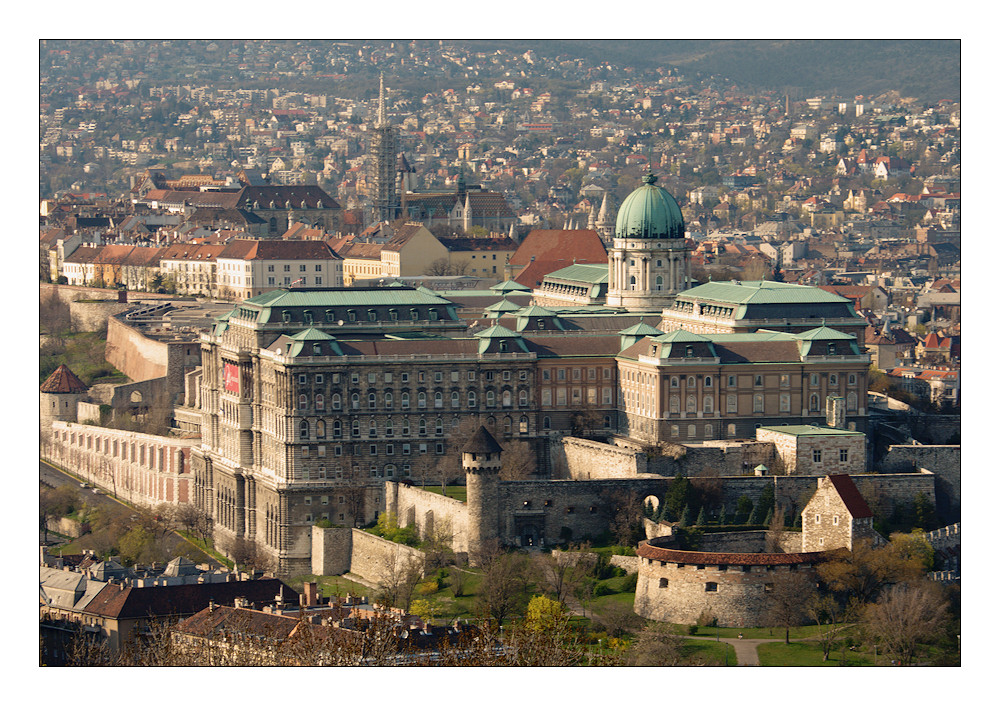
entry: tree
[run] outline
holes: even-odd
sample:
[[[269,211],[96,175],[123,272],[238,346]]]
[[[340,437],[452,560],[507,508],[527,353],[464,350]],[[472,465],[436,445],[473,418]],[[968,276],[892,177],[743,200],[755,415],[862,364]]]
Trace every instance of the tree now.
[[[508,618],[523,609],[527,602],[527,591],[529,576],[528,560],[525,554],[518,552],[504,552],[497,541],[486,542],[477,552],[476,562],[482,569],[482,578],[475,605],[478,611],[485,617],[501,624]]]
[[[831,560],[821,563],[818,567],[819,578],[832,590],[842,594],[856,606],[866,604],[873,600],[886,585],[919,578],[923,572],[921,564],[898,546],[886,545],[875,547],[867,539],[856,542],[851,550],[843,549],[837,550]]]
[[[392,552],[383,557],[378,580],[378,601],[384,605],[395,606],[409,611],[414,589],[423,576],[423,568],[419,559],[409,554],[401,555],[399,547],[394,547]]]
[[[641,499],[636,492],[612,491],[605,494],[608,504],[613,510],[610,526],[610,530],[617,543],[623,546],[634,546],[644,538],[643,508]]]
[[[588,572],[587,566],[583,560],[585,556],[578,552],[560,552],[559,554],[551,553],[541,554],[536,557],[542,580],[551,592],[560,603],[565,603],[569,595],[575,595],[580,583],[584,581]]]
[[[789,635],[790,627],[800,625],[806,617],[806,606],[811,596],[815,591],[815,587],[811,580],[804,574],[792,571],[778,573],[769,588],[765,586],[766,596],[769,606],[765,615],[766,622],[772,626],[785,628],[785,643],[790,644]]]
[[[506,481],[527,480],[537,467],[534,451],[528,442],[514,439],[504,444],[501,458],[502,462],[500,473],[500,479]]]
[[[552,631],[560,627],[567,617],[562,602],[558,600],[554,600],[545,596],[535,595],[528,603],[525,622],[529,629],[537,631]]]
[[[864,612],[863,627],[866,634],[876,643],[881,646],[884,654],[897,660],[902,667],[912,664],[918,643],[936,638],[944,630],[949,618],[947,603],[939,586],[925,581],[914,585],[902,584],[889,587],[882,593],[877,602],[868,606]]]
[[[807,601],[805,607],[807,616],[816,623],[818,630],[815,638],[822,648],[823,654],[823,661],[827,661],[839,631],[836,625],[840,607],[836,600],[830,595],[824,595],[814,592]]]
[[[768,512],[773,510],[775,500],[774,487],[772,484],[767,484],[762,492],[749,517],[748,523],[754,525],[765,524],[765,519]]]
[[[44,533],[44,540],[47,544],[48,521],[57,519],[72,514],[81,507],[81,501],[79,491],[71,485],[64,485],[54,488],[43,486],[40,490],[39,510],[40,522],[40,528]]]
[[[261,551],[256,542],[244,537],[238,537],[230,543],[227,553],[237,566],[254,571],[268,571],[274,569],[273,562],[270,556]]]
[[[610,637],[619,637],[637,630],[645,623],[642,618],[636,614],[631,606],[613,602],[609,602],[600,609],[596,616],[598,621]]]
[[[668,626],[660,624],[652,624],[642,630],[627,657],[628,664],[634,666],[678,666],[684,663],[682,654],[683,640],[680,636],[671,633]]]

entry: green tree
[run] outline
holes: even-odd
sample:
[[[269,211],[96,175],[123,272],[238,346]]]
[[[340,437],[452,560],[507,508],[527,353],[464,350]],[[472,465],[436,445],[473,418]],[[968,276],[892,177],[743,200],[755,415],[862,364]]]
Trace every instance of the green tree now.
[[[554,630],[560,626],[566,618],[563,604],[546,596],[536,595],[528,602],[526,617],[526,624],[529,629],[540,631],[549,631]]]
[[[747,523],[753,510],[754,504],[752,500],[747,495],[741,495],[737,500],[737,504],[733,524],[743,524]]]

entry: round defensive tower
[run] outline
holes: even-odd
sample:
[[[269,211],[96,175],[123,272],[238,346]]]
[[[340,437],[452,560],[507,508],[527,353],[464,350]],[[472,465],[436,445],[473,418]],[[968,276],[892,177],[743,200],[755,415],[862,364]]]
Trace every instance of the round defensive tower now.
[[[468,526],[468,544],[471,557],[486,542],[496,539],[499,535],[499,481],[502,447],[484,426],[480,427],[462,449],[462,458],[463,468],[466,474]]]

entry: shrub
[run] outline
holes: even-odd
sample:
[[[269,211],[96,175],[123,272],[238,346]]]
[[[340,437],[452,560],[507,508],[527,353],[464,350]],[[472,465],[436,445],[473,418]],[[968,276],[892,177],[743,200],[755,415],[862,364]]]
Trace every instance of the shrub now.
[[[718,622],[716,617],[708,608],[704,608],[697,618],[697,626],[708,627],[716,627]]]
[[[627,576],[626,580],[622,584],[622,592],[625,593],[635,592],[637,585],[638,573],[634,573]]]
[[[315,522],[315,526],[322,528],[332,528],[333,524],[330,520],[325,518],[321,518]]]
[[[616,592],[605,583],[599,582],[594,585],[593,592],[593,597],[599,597],[609,595],[611,595]]]

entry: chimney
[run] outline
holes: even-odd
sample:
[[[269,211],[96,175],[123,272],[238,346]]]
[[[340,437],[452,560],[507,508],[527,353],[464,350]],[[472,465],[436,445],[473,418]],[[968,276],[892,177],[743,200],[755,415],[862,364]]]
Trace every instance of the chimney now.
[[[303,593],[301,597],[304,606],[309,607],[315,606],[319,603],[318,599],[317,582],[313,581],[306,581],[303,585]]]

